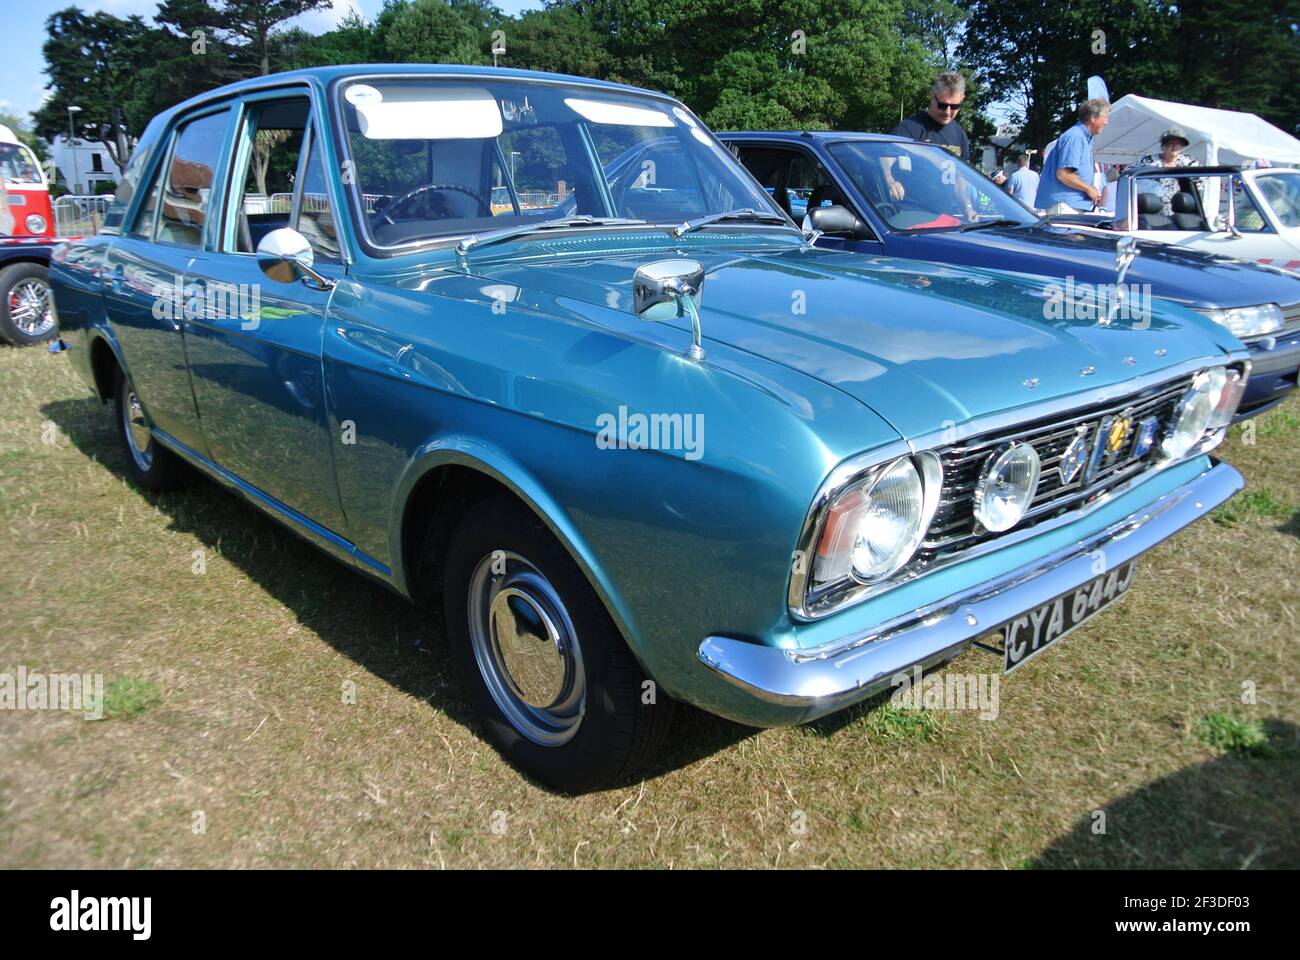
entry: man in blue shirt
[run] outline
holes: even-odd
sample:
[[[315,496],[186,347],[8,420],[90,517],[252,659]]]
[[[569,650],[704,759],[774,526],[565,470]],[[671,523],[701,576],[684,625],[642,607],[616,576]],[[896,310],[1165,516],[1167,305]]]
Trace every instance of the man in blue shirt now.
[[[1010,195],[1030,207],[1034,206],[1040,180],[1039,175],[1029,168],[1030,158],[1028,154],[1022,152],[1017,159],[1017,169],[1011,175],[1008,181],[1007,189]]]
[[[1090,99],[1078,108],[1078,122],[1062,134],[1045,161],[1034,205],[1048,214],[1087,211],[1099,202],[1102,194],[1093,184],[1094,166],[1092,150],[1092,138],[1108,124],[1110,104],[1103,99]]]

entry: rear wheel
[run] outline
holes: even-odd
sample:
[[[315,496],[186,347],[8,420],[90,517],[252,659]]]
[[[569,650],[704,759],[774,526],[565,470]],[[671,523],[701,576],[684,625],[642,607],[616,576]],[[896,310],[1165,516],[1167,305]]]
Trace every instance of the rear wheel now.
[[[119,436],[125,452],[129,471],[136,484],[150,491],[159,492],[177,489],[185,485],[192,476],[187,465],[169,450],[161,446],[154,437],[141,403],[132,385],[120,368],[116,377],[116,418]]]
[[[46,268],[37,263],[17,263],[0,270],[0,338],[17,346],[24,346],[51,339],[56,333],[52,303]]]
[[[666,734],[674,705],[647,680],[586,576],[540,520],[522,504],[506,498],[492,498],[472,507],[452,535],[444,566],[444,607],[448,640],[470,696],[495,746],[518,768],[551,787],[567,792],[583,792],[629,780],[642,770]]]

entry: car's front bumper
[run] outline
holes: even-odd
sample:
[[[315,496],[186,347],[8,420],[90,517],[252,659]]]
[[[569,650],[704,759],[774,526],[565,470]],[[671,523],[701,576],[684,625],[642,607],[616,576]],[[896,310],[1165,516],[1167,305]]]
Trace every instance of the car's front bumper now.
[[[746,707],[726,711],[734,719],[763,726],[804,722],[842,708],[887,688],[895,676],[917,665],[926,668],[949,660],[979,637],[1021,615],[1144,553],[1232,496],[1244,486],[1242,476],[1228,464],[1210,461],[1210,467],[1116,522],[996,578],[940,600],[870,630],[853,634],[815,648],[782,648],[724,636],[710,636],[699,646],[699,660],[748,695]]]

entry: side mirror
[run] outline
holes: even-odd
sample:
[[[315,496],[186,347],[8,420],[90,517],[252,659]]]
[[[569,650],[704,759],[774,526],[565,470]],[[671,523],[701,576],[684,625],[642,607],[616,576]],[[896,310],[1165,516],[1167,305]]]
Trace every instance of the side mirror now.
[[[684,259],[666,259],[647,263],[638,268],[633,277],[634,313],[645,321],[661,321],[686,316],[691,317],[693,341],[686,354],[691,360],[702,360],[705,354],[701,345],[701,325],[698,311],[705,274],[703,266],[696,261]]]
[[[308,240],[294,229],[280,228],[267,233],[257,245],[256,256],[259,267],[269,279],[282,283],[292,283],[299,280],[319,290],[330,290],[335,284],[314,270],[314,254]]]
[[[827,207],[821,207],[809,210],[805,218],[807,228],[822,234],[833,235],[845,235],[855,238],[862,236],[867,230],[866,225],[846,207],[839,205],[834,205]]]
[[[1213,228],[1215,232],[1228,233],[1237,238],[1242,236],[1241,232],[1236,228],[1234,223],[1226,216],[1220,216],[1214,220]]]

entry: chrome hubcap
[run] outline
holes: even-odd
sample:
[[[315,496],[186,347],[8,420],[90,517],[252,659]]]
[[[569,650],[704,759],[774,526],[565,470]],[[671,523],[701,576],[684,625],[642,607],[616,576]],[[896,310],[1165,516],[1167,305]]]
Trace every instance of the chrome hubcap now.
[[[152,461],[152,436],[141,405],[133,390],[128,389],[123,408],[123,424],[132,456],[141,471],[148,471]]]
[[[478,668],[495,703],[516,730],[534,742],[555,747],[566,742],[577,732],[585,707],[585,672],[574,626],[555,588],[533,564],[516,554],[498,551],[481,559],[470,580],[468,613],[471,642]]]
[[[53,326],[54,320],[51,304],[49,287],[44,281],[34,278],[28,278],[18,282],[8,293],[8,310],[11,320],[20,331],[29,336],[38,336],[46,332]]]

